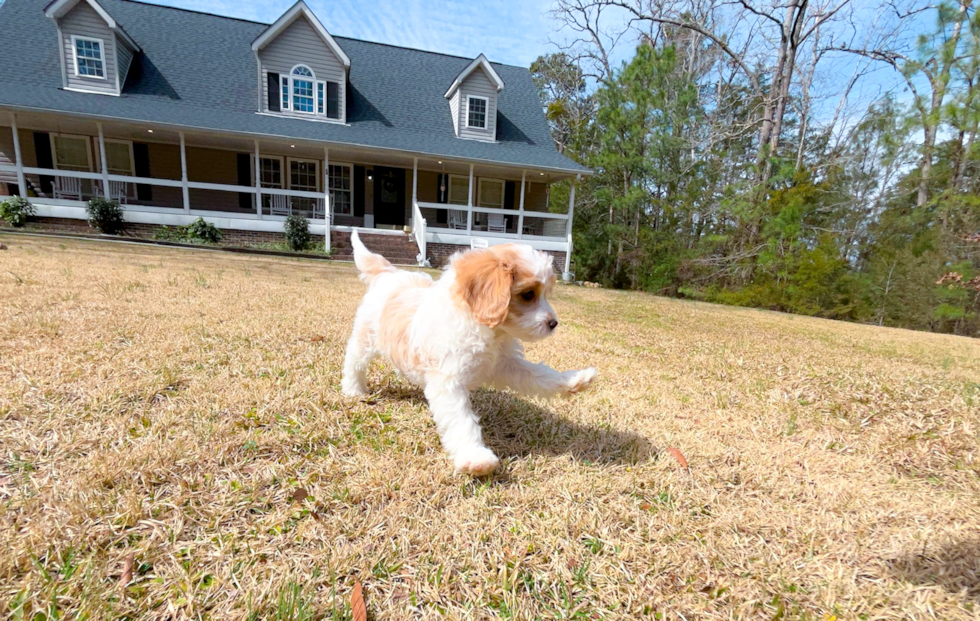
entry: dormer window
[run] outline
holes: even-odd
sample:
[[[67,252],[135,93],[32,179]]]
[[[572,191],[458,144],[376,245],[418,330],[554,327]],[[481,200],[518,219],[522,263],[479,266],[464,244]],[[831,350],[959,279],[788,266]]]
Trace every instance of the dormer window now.
[[[351,61],[337,43],[313,14],[303,0],[299,1],[260,35],[251,45],[259,65],[259,92],[258,113],[273,113],[312,120],[332,120],[344,122],[346,118],[344,90]]]
[[[503,81],[482,53],[459,73],[444,96],[449,100],[449,110],[456,136],[460,138],[490,142],[494,142],[496,137],[496,124],[498,95],[504,88]]]
[[[71,36],[75,53],[75,67],[76,75],[83,77],[105,79],[105,58],[103,53],[104,45],[102,40],[98,39],[76,36]]]
[[[488,98],[476,96],[468,96],[467,115],[467,127],[471,128],[486,129],[486,114],[488,106]]]
[[[292,98],[291,105],[285,109],[292,109],[298,112],[312,114],[315,112],[315,76],[309,68],[303,65],[299,65],[292,69],[290,78]]]

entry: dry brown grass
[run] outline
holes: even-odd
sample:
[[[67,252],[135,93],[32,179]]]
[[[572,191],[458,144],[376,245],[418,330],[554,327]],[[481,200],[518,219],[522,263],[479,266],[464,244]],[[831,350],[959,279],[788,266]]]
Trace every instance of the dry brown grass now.
[[[370,377],[377,394],[363,403],[339,396],[342,350],[362,288],[351,266],[178,250],[6,236],[10,250],[0,253],[0,539],[0,612],[96,619],[290,619],[349,618],[349,592],[361,581],[373,619],[456,618],[763,618],[972,619],[980,608],[980,343],[967,339],[831,322],[601,290],[559,287],[554,302],[563,323],[556,338],[529,348],[529,356],[565,368],[595,364],[601,371],[594,390],[568,401],[538,402],[486,390],[475,395],[489,444],[505,459],[502,471],[485,482],[452,474],[420,394],[378,364]],[[680,448],[691,469],[683,471],[666,448]],[[119,584],[132,554],[131,581]]]

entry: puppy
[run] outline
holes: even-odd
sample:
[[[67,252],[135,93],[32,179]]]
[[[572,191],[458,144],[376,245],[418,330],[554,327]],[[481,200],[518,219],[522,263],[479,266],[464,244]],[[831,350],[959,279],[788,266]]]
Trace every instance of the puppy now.
[[[354,231],[352,237],[355,263],[368,289],[356,315],[344,362],[342,386],[344,395],[361,396],[367,393],[366,373],[373,358],[379,355],[388,360],[407,380],[424,389],[441,441],[453,460],[456,470],[479,477],[490,473],[499,465],[499,458],[483,443],[481,427],[469,399],[471,389],[485,385],[507,388],[529,395],[547,397],[578,392],[588,387],[598,373],[595,368],[562,372],[524,359],[521,341],[536,341],[551,335],[559,324],[547,297],[555,283],[551,256],[525,245],[507,244],[455,254],[438,282],[425,273],[395,269],[385,258],[368,250]]]

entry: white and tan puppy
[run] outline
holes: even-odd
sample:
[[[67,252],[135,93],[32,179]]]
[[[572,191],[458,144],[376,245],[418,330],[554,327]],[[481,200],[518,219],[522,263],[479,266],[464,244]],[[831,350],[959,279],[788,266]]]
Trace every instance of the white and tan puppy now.
[[[597,375],[596,368],[559,372],[543,364],[533,364],[524,359],[520,341],[535,341],[551,335],[559,323],[547,298],[555,283],[551,256],[525,245],[509,244],[455,254],[438,282],[424,273],[396,269],[385,258],[368,250],[353,232],[354,261],[368,290],[357,312],[344,363],[342,386],[345,395],[361,396],[367,393],[366,372],[374,356],[383,356],[411,382],[423,388],[443,445],[453,459],[456,470],[481,477],[497,468],[499,459],[483,442],[479,419],[470,402],[470,390],[488,384],[542,398],[584,390]]]

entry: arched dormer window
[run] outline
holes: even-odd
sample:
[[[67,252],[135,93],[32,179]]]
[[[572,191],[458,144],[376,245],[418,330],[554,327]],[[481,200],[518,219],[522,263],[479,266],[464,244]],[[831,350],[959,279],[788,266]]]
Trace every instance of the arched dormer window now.
[[[315,75],[311,69],[304,65],[297,65],[291,70],[289,79],[283,81],[283,107],[300,113],[317,114],[317,86]],[[322,99],[321,97],[319,107],[322,115]]]

